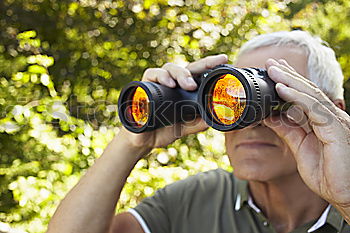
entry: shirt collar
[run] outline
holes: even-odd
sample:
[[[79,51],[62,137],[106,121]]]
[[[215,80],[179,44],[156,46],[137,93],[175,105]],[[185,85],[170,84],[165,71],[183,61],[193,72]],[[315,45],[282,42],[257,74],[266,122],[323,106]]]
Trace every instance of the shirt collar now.
[[[344,220],[343,218],[337,210],[336,208],[329,204],[328,206],[320,217],[316,222],[308,231],[310,233],[315,231],[323,226],[327,223],[329,224],[337,230],[337,232],[340,232],[344,222]]]
[[[244,203],[248,201],[249,197],[248,188],[247,184],[249,183],[247,181],[238,179],[236,177],[236,181],[237,187],[236,185],[237,193],[236,198],[235,209],[236,211],[240,210]]]
[[[326,222],[333,226],[339,233],[342,228],[344,223],[344,219],[339,212],[335,207],[331,206],[328,214],[326,220]]]
[[[321,227],[326,223],[327,217],[331,207],[331,205],[328,205],[328,206],[324,212],[322,214],[316,223],[310,228],[309,228],[307,232],[310,233],[315,231]]]
[[[338,232],[341,230],[344,220],[343,218],[337,210],[333,206],[329,205],[325,210],[320,217],[312,227],[308,229],[308,233],[311,233],[315,231],[323,226],[327,223],[334,227]],[[248,182],[244,180],[240,180],[236,178],[237,187],[237,192],[235,206],[235,211],[239,211],[246,202],[255,212],[260,213],[261,211],[254,203],[248,191]]]

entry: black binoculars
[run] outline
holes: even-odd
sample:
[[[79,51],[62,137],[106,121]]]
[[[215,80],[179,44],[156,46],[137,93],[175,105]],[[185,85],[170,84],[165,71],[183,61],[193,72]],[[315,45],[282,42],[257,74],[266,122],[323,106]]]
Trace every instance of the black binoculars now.
[[[207,124],[215,129],[222,131],[226,131],[244,128],[267,117],[275,111],[282,111],[284,102],[279,98],[275,89],[275,83],[269,78],[266,70],[255,68],[237,68],[231,65],[224,64],[217,66],[194,77],[194,78],[199,87],[196,91],[188,91],[184,90],[179,87],[171,88],[156,83],[150,82],[134,81],[126,85],[121,92],[118,102],[118,109],[119,117],[123,125],[130,131],[136,133],[153,130],[180,122],[191,121],[200,116],[205,120]]]

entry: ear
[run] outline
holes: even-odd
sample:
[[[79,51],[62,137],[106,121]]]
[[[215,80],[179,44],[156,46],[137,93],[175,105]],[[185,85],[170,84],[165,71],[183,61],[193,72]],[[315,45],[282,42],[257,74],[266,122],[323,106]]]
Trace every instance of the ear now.
[[[332,102],[339,108],[345,111],[346,107],[345,102],[343,99],[337,99]]]

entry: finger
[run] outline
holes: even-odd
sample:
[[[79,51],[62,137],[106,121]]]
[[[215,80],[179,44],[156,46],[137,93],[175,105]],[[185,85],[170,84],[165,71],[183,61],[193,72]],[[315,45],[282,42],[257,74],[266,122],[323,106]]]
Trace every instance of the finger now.
[[[222,64],[226,64],[228,61],[228,56],[225,54],[218,54],[220,55],[215,55],[209,56],[194,62],[190,63],[186,68],[193,74],[199,74],[209,69],[213,68],[218,65]]]
[[[300,78],[299,75],[289,73],[284,70],[280,69],[280,67],[274,66],[270,66],[268,69],[268,73],[270,78],[277,83],[282,83],[301,92],[305,93],[315,98],[324,103],[327,108],[334,112],[338,111],[337,108],[331,100],[314,84],[304,78]]]
[[[297,163],[298,168],[299,172],[305,175],[305,177],[311,177],[313,172],[316,171],[320,158],[319,145],[320,142],[316,136],[313,132],[307,134],[299,125],[295,123],[290,121],[286,116],[277,116],[275,117],[269,117],[264,120],[264,124],[271,129],[287,144],[291,151]]]
[[[159,68],[148,68],[144,73],[142,79],[142,81],[156,82],[168,87],[173,88],[177,85],[168,72],[169,71]]]
[[[172,63],[166,63],[162,68],[168,71],[172,78],[176,80],[180,87],[186,90],[195,90],[197,87],[197,85],[193,79],[192,76],[191,72],[187,69],[176,64]]]
[[[271,58],[267,60],[265,64],[265,68],[268,70],[270,66],[276,66],[282,70],[289,73],[297,72],[293,69],[295,68],[290,67],[289,63],[284,62],[288,65],[281,64],[283,63],[285,63],[281,61],[283,60],[281,59],[277,61],[274,59]]]
[[[279,116],[272,116],[267,118],[263,120],[264,125],[272,129],[278,136],[284,140],[292,151],[293,153],[297,153],[300,146],[307,134],[306,133],[302,128],[301,126],[287,118],[284,114]]]
[[[276,85],[276,89],[280,97],[286,101],[291,102],[300,107],[309,119],[314,132],[320,140],[324,143],[331,143],[344,136],[346,136],[341,134],[344,132],[342,125],[334,114],[322,103],[315,98],[305,93],[300,92],[295,89],[285,86],[284,84],[278,83]]]
[[[309,123],[308,117],[306,115],[300,107],[296,105],[291,105],[293,106],[289,107],[285,114],[286,114],[287,118],[288,118],[301,127],[307,134],[311,132],[312,132],[312,128]]]
[[[274,66],[278,67],[281,70],[285,72],[294,77],[294,79],[299,79],[311,85],[312,86],[317,88],[317,85],[313,83],[313,82],[306,78],[301,75],[283,59],[280,59],[281,62],[277,62],[276,60],[272,59],[268,59],[265,65],[267,70],[271,67]],[[284,65],[285,63],[287,65]],[[282,64],[283,62],[284,64]]]
[[[288,64],[286,60],[282,59],[279,59],[278,62],[286,67],[291,71],[297,72],[296,71],[293,67]]]
[[[279,82],[303,92],[307,93],[311,95],[315,95],[316,92],[318,92],[317,87],[315,84],[311,83],[305,79],[300,78],[298,74],[295,74],[288,69],[287,67],[279,65],[273,65],[268,67],[268,73],[270,78],[277,83],[279,83]]]
[[[206,123],[202,118],[199,117],[194,120],[195,121],[183,123],[178,123],[174,125],[174,133],[176,138],[180,138],[187,135],[197,133],[205,130],[209,127]]]

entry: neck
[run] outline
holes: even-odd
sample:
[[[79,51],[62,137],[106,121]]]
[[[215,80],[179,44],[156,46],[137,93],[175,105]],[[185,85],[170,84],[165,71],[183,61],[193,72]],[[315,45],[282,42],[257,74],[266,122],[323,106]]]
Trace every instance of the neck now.
[[[279,233],[288,232],[312,220],[319,218],[322,213],[328,205],[328,203],[310,190],[302,180],[298,173],[270,181],[265,182],[255,181],[249,181],[249,189],[254,201],[275,228]]]

